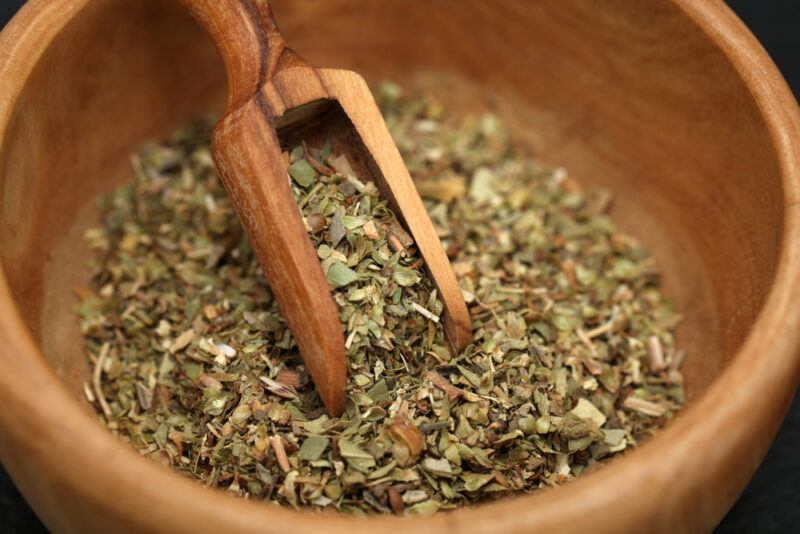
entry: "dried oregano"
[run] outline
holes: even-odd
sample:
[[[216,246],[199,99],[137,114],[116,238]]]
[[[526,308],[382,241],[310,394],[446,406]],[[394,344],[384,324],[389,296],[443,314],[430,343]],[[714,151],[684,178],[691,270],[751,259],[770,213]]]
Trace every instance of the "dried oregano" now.
[[[439,319],[443,310],[412,241],[367,177],[354,174],[346,155],[332,153],[330,146],[293,148],[287,156],[289,181],[339,308],[349,361],[348,406],[342,418],[327,417],[211,162],[208,120],[176,132],[167,142],[145,146],[133,160],[137,180],[103,199],[101,227],[86,232],[95,271],[78,307],[93,375],[85,390],[104,423],[143,454],[212,486],[246,497],[298,507],[332,508],[351,513],[387,512],[421,514],[557,484],[597,467],[600,462],[639,443],[668,421],[682,403],[681,351],[675,349],[673,333],[679,319],[661,295],[653,262],[635,240],[617,230],[606,214],[611,196],[600,191],[584,191],[560,169],[546,169],[510,146],[500,120],[491,115],[464,119],[448,116],[436,102],[401,98],[397,86],[386,84],[378,94],[387,119],[459,279],[472,316],[475,341],[461,356],[447,352]]]

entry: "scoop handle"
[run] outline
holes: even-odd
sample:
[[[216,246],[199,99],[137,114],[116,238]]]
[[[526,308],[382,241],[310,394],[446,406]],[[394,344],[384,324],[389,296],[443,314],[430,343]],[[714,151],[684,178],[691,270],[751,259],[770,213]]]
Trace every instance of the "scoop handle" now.
[[[221,53],[228,77],[228,94],[226,114],[238,109],[249,101],[265,83],[272,79],[275,73],[284,68],[310,66],[305,60],[288,47],[274,20],[269,0],[180,0],[183,4],[210,35]]]
[[[339,416],[344,408],[347,371],[344,341],[338,311],[331,295],[330,288],[291,191],[278,137],[274,127],[274,117],[265,110],[259,91],[270,82],[275,74],[286,68],[296,72],[310,73],[314,70],[287,47],[273,20],[269,2],[265,0],[181,0],[215,41],[225,63],[228,79],[228,107],[214,131],[212,153],[221,179],[231,199],[276,300],[329,414]]]

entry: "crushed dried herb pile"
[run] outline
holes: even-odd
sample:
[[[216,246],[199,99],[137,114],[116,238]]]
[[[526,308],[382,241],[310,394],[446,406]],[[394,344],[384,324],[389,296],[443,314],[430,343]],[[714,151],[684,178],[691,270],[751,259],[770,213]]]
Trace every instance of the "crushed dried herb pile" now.
[[[673,332],[680,319],[661,295],[654,263],[636,241],[617,230],[606,214],[611,198],[606,192],[584,191],[561,170],[547,170],[510,144],[501,123],[492,114],[470,119],[448,115],[436,101],[403,98],[395,85],[386,84],[378,94],[384,113],[458,276],[473,319],[475,341],[461,356],[448,355],[439,319],[442,309],[412,241],[365,176],[356,176],[345,155],[332,153],[330,146],[294,148],[288,157],[292,187],[339,307],[350,365],[347,409],[340,419],[327,417],[211,162],[209,120],[181,129],[164,143],[148,145],[133,159],[137,180],[103,199],[101,226],[88,232],[94,275],[77,308],[93,374],[84,391],[106,425],[143,454],[205,483],[253,499],[353,513],[384,512],[426,514],[499,496],[555,485],[593,469],[603,461],[640,443],[668,421],[683,402],[681,351],[674,347]]]

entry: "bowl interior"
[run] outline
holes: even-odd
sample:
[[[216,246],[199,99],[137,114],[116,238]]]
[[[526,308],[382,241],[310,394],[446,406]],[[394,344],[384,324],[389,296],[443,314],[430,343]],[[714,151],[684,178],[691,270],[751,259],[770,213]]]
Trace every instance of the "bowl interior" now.
[[[275,14],[290,44],[316,65],[354,69],[373,83],[388,78],[410,88],[435,94],[451,109],[468,113],[490,108],[508,123],[516,140],[546,162],[566,167],[578,181],[608,188],[616,195],[612,215],[621,227],[644,242],[660,266],[666,291],[686,317],[679,331],[679,343],[688,353],[685,369],[689,399],[696,399],[724,369],[752,326],[774,278],[780,250],[784,198],[770,134],[753,97],[725,55],[671,2],[521,2],[510,0],[460,2],[457,10],[445,2],[361,2],[357,0],[275,0]],[[0,258],[17,307],[50,364],[81,403],[88,370],[75,315],[73,289],[88,284],[83,230],[96,222],[96,196],[132,178],[128,155],[147,139],[156,138],[192,117],[222,106],[225,89],[223,67],[210,41],[173,0],[97,0],[86,4],[48,47],[19,96],[0,151]]]
[[[677,8],[668,4],[647,7],[648,25],[635,24],[642,7],[628,2],[596,9],[582,2],[503,3],[497,6],[474,1],[455,11],[440,3],[414,2],[362,3],[340,0],[325,2],[276,2],[276,15],[290,44],[317,65],[356,69],[373,82],[388,78],[411,88],[435,94],[451,109],[470,114],[490,107],[511,126],[514,137],[546,162],[563,166],[580,182],[607,187],[616,195],[612,215],[621,227],[642,240],[658,260],[667,292],[687,318],[679,330],[679,342],[687,351],[686,376],[689,399],[696,397],[725,366],[753,322],[774,275],[782,223],[782,191],[765,124],[728,61],[691,27],[682,41],[665,38]],[[127,155],[146,139],[155,138],[199,113],[219,108],[226,88],[221,63],[208,38],[169,0],[99,2],[66,28],[32,74],[15,110],[2,152],[2,215],[0,256],[18,307],[48,360],[79,398],[88,371],[73,310],[73,289],[87,284],[83,230],[96,221],[95,197],[132,178]]]

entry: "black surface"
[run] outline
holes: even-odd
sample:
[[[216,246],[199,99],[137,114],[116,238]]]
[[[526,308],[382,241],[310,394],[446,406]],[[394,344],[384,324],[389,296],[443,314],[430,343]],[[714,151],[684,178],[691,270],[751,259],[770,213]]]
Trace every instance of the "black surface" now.
[[[789,413],[769,453],[749,485],[717,530],[719,534],[752,532],[763,533],[800,532],[800,398],[796,396]],[[796,96],[800,96],[800,0],[729,0],[729,4],[745,22],[765,47],[781,70]],[[0,533],[36,533],[47,532],[26,504],[4,470],[0,466]],[[18,0],[0,0],[0,27],[4,25],[23,2]]]

